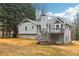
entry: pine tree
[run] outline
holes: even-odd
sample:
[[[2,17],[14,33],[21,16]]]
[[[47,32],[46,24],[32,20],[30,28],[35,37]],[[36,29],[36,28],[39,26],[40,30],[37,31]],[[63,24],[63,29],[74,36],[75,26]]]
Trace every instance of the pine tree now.
[[[3,31],[3,37],[4,37],[4,31],[6,32],[6,37],[10,37],[10,33],[11,33],[11,31],[13,31],[13,37],[17,37],[17,34],[18,34],[18,29],[17,26],[20,22],[23,21],[23,19],[25,19],[25,18],[30,18],[30,19],[35,20],[35,9],[33,8],[32,4],[22,4],[22,3],[18,4],[17,3],[2,3],[0,4],[0,15],[2,19],[1,21],[3,23],[3,28],[2,31]],[[5,30],[4,30],[5,29]]]

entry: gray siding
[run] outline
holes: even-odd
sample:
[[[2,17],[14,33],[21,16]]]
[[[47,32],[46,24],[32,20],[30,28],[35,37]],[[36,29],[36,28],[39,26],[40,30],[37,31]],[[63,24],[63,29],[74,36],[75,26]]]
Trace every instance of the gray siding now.
[[[22,35],[24,34],[18,34],[18,38],[29,38],[34,39],[38,36],[36,34],[24,35],[26,34]]]

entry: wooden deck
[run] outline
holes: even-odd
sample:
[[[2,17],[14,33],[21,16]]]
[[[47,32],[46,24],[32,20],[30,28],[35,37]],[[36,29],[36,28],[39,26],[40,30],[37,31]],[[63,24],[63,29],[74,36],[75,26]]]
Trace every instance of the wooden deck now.
[[[64,29],[60,28],[50,28],[49,31],[49,33],[64,33]]]

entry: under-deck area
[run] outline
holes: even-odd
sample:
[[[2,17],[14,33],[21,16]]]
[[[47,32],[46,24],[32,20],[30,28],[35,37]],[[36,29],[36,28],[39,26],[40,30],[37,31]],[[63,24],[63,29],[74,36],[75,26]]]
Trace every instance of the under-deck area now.
[[[52,43],[57,44],[63,44],[64,40],[64,33],[50,33],[49,39],[51,40],[48,40]]]

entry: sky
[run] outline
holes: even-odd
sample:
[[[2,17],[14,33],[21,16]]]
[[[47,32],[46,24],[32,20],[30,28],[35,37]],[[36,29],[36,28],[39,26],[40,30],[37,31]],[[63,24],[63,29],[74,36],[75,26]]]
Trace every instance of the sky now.
[[[78,3],[37,3],[39,4],[35,4],[38,9],[43,9],[48,12],[58,13],[64,11],[69,8],[72,7],[76,7],[74,6],[79,5]]]
[[[45,4],[45,7],[47,11],[55,13],[63,12],[64,11],[70,7],[73,7],[79,4],[75,4],[65,3],[50,3],[52,4],[48,3],[50,4]]]
[[[78,10],[79,12],[79,3],[42,3],[38,4],[39,3],[35,4],[34,4],[36,8],[36,9],[40,10],[41,9],[45,10],[47,13],[47,15],[54,15],[62,17],[66,17],[70,19],[72,21],[74,17],[74,16],[77,12]]]

